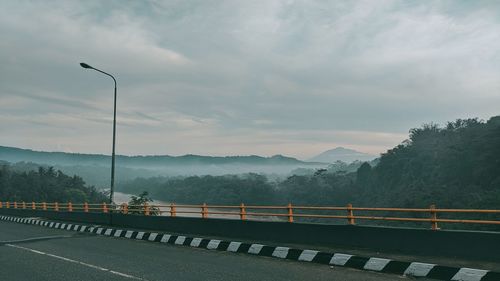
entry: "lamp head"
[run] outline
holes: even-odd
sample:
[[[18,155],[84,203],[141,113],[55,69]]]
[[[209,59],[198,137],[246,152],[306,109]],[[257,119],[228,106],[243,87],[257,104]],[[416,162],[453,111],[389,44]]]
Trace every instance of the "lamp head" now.
[[[85,63],[80,63],[80,66],[87,69],[91,69],[94,68],[89,65]]]

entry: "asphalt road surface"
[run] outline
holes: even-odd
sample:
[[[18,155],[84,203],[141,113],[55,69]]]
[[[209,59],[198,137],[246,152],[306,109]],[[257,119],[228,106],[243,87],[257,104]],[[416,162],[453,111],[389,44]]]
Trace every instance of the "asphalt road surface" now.
[[[232,280],[329,280],[348,281],[353,280],[372,281],[411,280],[410,278],[394,275],[363,271],[339,267],[331,268],[325,265],[297,262],[264,257],[178,246],[77,233],[29,225],[0,221],[0,280],[6,281],[15,280],[48,280],[52,281],[65,280],[145,280],[149,281],[158,280]]]

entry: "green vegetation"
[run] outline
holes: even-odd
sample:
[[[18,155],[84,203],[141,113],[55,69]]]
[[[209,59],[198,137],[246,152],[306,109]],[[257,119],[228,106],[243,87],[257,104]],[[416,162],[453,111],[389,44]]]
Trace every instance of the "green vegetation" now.
[[[151,195],[154,198],[171,202],[201,204],[199,203],[218,204],[239,204],[242,202],[249,204],[260,204],[268,202],[275,202],[276,195],[274,191],[274,187],[264,175],[248,174],[246,175],[208,176],[193,176],[185,178],[151,178],[147,179],[141,178],[119,186],[120,190],[129,193],[135,193],[139,187],[147,190]]]
[[[360,206],[413,207],[429,207],[430,203],[442,208],[485,208],[497,209],[500,205],[500,115],[485,122],[476,119],[458,120],[442,127],[432,124],[410,130],[410,138],[384,154],[373,163],[335,164],[326,169],[320,169],[313,172],[304,168],[300,173],[279,181],[271,181],[263,175],[254,174],[219,176],[194,176],[183,178],[142,178],[134,180],[120,186],[123,192],[135,193],[139,188],[148,190],[154,198],[170,202],[185,203],[236,204],[243,202],[247,204],[284,204],[288,203],[310,205],[343,205],[350,203]]]
[[[359,202],[366,205],[416,207],[423,207],[433,203],[443,208],[465,208],[498,209],[500,205],[500,116],[491,118],[488,122],[483,122],[476,119],[458,120],[454,122],[450,122],[442,128],[434,124],[425,125],[421,128],[411,130],[409,139],[396,147],[383,154],[378,165],[372,168],[368,165],[364,165],[357,171],[357,185],[360,191],[359,198],[364,198]]]
[[[130,214],[144,214],[146,210],[146,204],[149,205],[154,200],[149,197],[148,191],[144,191],[137,196],[133,195],[132,194],[131,199],[128,203],[129,207],[128,212]],[[156,207],[152,206],[148,206],[149,210],[149,215],[151,215],[155,216],[160,215],[160,209]]]
[[[103,193],[99,192],[93,187],[86,186],[84,181],[79,176],[69,176],[55,170],[51,167],[48,168],[40,167],[35,171],[17,171],[5,163],[0,163],[0,197],[2,201],[49,202],[91,202],[93,203],[107,201]]]

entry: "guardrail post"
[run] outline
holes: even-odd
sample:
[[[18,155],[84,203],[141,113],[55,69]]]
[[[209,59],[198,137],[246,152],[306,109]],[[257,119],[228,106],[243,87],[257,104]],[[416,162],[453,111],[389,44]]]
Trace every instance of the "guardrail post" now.
[[[242,220],[246,220],[246,211],[245,206],[242,202],[240,205],[240,219]]]
[[[122,206],[122,213],[124,214],[128,214],[128,205],[127,203],[123,203]]]
[[[175,203],[171,203],[170,206],[170,216],[172,217],[176,217],[176,210]]]
[[[437,212],[435,211],[436,207],[435,204],[432,204],[431,206],[430,204],[431,221],[431,225],[432,230],[437,230],[439,229],[438,226],[436,219],[437,219]]]
[[[54,209],[55,211],[59,211],[59,206],[58,202],[55,202],[54,205]]]
[[[288,222],[292,223],[294,221],[293,214],[293,208],[291,203],[290,202],[287,206],[288,214]]]
[[[150,214],[150,207],[147,201],[146,203],[145,201],[144,206],[144,215],[149,216]]]
[[[10,202],[7,201],[6,204],[6,208],[9,209],[10,207]]]
[[[348,224],[351,225],[355,225],[355,221],[353,212],[352,205],[350,202],[347,206],[348,218]]]
[[[67,206],[68,212],[73,212],[73,206],[71,202],[68,202],[68,208]]]
[[[32,202],[31,206],[32,210],[36,210],[36,206],[35,202]]]
[[[108,208],[106,203],[104,202],[103,201],[102,208],[102,212],[104,213],[108,213]]]
[[[208,218],[208,211],[207,204],[205,203],[203,203],[202,208],[202,213],[201,211],[202,217],[203,218],[205,219]]]
[[[47,206],[46,202],[43,202],[42,204],[42,208],[45,212],[47,210]]]
[[[22,209],[26,209],[26,204],[23,200],[22,205]]]
[[[84,210],[84,212],[88,213],[89,211],[89,206],[87,202],[84,202],[83,206]]]
[[[14,201],[14,209],[17,209],[18,205],[17,207],[17,201]]]

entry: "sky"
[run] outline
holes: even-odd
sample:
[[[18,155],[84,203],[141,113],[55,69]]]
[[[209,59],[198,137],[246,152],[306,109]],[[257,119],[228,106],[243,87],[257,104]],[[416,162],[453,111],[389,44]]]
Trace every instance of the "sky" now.
[[[84,62],[115,75],[118,81],[117,120],[117,153],[127,155],[270,155],[280,154],[307,159],[326,150],[342,146],[373,154],[382,153],[407,139],[409,129],[431,122],[442,124],[456,119],[477,117],[486,120],[500,112],[500,1],[250,1],[236,0],[222,1],[192,0],[168,1],[46,1],[0,0],[0,145],[51,151],[111,154],[113,99],[113,80],[97,72],[81,68],[78,63]]]

